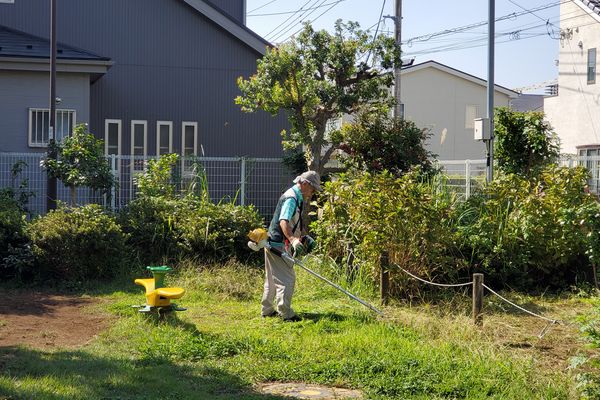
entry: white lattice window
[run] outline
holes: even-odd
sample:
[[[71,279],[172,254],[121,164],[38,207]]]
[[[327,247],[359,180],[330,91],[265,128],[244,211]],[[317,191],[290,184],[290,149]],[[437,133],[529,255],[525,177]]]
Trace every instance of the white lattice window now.
[[[29,108],[29,134],[28,142],[30,147],[47,147],[50,136],[50,113],[49,109],[33,108]],[[54,135],[54,139],[59,141],[72,134],[76,121],[76,114],[75,110],[61,109],[57,109],[56,112]]]
[[[121,126],[121,120],[113,119],[106,119],[105,122],[105,155],[121,155],[121,137],[122,133]]]

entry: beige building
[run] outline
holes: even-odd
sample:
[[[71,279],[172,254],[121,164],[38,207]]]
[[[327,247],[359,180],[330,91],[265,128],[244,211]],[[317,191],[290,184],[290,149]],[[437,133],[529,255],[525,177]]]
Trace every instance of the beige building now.
[[[546,117],[561,139],[561,151],[565,153],[595,156],[600,154],[600,83],[597,78],[597,51],[600,47],[600,0],[574,0],[560,2],[560,26],[561,30],[559,60],[558,95],[544,98],[544,109],[546,113]]]
[[[485,117],[487,108],[487,81],[434,61],[429,61],[403,68],[401,76],[401,99],[404,106],[405,119],[415,122],[418,127],[431,129],[432,135],[427,145],[428,149],[438,156],[438,160],[447,160],[484,159],[486,152],[484,142],[474,141],[474,119]],[[518,93],[496,84],[494,101],[496,107],[508,107],[510,100],[517,97]]]

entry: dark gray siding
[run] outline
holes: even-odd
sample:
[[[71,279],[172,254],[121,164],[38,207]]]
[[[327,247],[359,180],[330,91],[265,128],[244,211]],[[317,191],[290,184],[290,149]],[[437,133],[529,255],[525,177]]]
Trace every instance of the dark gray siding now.
[[[45,148],[29,148],[28,142],[29,116],[29,108],[40,108],[47,109],[49,101],[49,82],[48,73],[39,72],[0,71],[0,112],[2,116],[0,120],[0,152],[14,152],[45,151]],[[76,110],[76,123],[89,122],[89,96],[90,90],[89,75],[72,73],[68,74],[58,73],[57,78],[57,96],[63,100],[57,108]]]
[[[206,156],[233,156],[272,157],[281,155],[281,139],[279,133],[287,124],[284,117],[273,118],[265,113],[243,114],[233,100],[239,93],[236,83],[238,76],[248,76],[255,72],[258,53],[180,0],[60,0],[58,4],[58,41],[111,58],[114,64],[107,74],[91,86],[90,111],[90,129],[103,138],[104,119],[122,119],[122,153],[127,154],[130,148],[130,120],[148,120],[148,154],[155,154],[156,120],[173,121],[174,150],[179,152],[181,148],[181,121],[198,121],[199,142],[202,146]],[[44,0],[28,0],[9,5],[0,3],[0,24],[48,38],[49,1]]]
[[[245,22],[244,21],[244,16],[245,8],[244,3],[246,3],[246,0],[209,0],[210,3],[217,8],[219,8],[234,19],[241,23]]]

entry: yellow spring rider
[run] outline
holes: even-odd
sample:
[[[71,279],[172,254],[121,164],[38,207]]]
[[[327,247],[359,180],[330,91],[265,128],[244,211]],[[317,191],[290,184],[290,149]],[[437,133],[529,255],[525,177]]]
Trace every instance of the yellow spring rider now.
[[[171,302],[171,300],[180,298],[185,294],[185,289],[177,287],[164,287],[164,279],[166,274],[173,269],[167,266],[149,266],[146,268],[152,272],[154,278],[143,278],[135,279],[135,283],[144,287],[145,289],[146,301],[146,305],[136,305],[131,307],[139,308],[138,312],[149,313],[155,310],[160,314],[165,312],[174,311],[185,311],[187,308],[182,308]]]

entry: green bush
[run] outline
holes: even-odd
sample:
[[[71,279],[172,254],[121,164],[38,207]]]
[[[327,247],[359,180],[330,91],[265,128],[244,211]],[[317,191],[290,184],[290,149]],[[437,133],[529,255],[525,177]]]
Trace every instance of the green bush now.
[[[252,229],[263,225],[263,221],[254,207],[243,207],[228,203],[215,204],[201,200],[193,196],[171,200],[160,197],[151,197],[143,196],[133,201],[120,213],[119,220],[129,237],[129,244],[136,249],[141,261],[145,263],[156,263],[168,259],[174,259],[182,257],[191,257],[201,260],[222,260],[233,257],[244,258],[250,257],[252,253],[247,247],[247,233]]]
[[[243,259],[254,255],[247,246],[248,241],[247,234],[251,230],[264,224],[256,209],[252,206],[239,206],[229,203],[215,204],[208,202],[197,202],[194,208],[186,212],[181,213],[178,219],[181,236],[181,245],[184,255],[206,260],[222,260],[233,257]]]
[[[0,191],[0,269],[5,277],[21,277],[29,272],[31,265],[26,263],[19,262],[16,256],[25,252],[29,248],[27,236],[25,231],[27,223],[25,214],[21,207],[20,203],[7,191]]]
[[[538,287],[542,285],[564,286],[573,279],[579,267],[587,265],[586,252],[589,256],[598,251],[597,235],[594,227],[597,223],[598,205],[594,197],[584,192],[589,173],[583,168],[562,168],[552,166],[544,168],[537,176],[527,178],[513,174],[498,177],[481,195],[471,197],[457,212],[457,227],[463,254],[470,256],[470,262],[479,266],[487,278],[518,287]]]
[[[145,264],[153,264],[160,263],[164,259],[176,258],[179,252],[178,245],[180,232],[176,229],[176,215],[181,214],[177,210],[181,207],[188,209],[185,202],[179,199],[171,199],[160,197],[141,196],[132,201],[119,213],[118,220],[123,230],[127,235],[128,244],[135,250],[141,262]]]
[[[375,279],[378,275],[380,255],[384,250],[388,251],[392,263],[423,277],[455,280],[462,267],[462,260],[453,254],[455,250],[451,211],[455,200],[442,185],[424,180],[419,171],[412,171],[399,178],[393,177],[389,173],[373,174],[365,173],[355,176],[342,175],[339,180],[326,184],[323,195],[325,199],[321,217],[313,226],[313,230],[317,233],[321,248],[325,254],[350,267],[347,273],[370,272]],[[392,274],[396,288],[405,289],[410,285],[405,273]]]
[[[37,275],[42,278],[51,278],[69,281],[77,281],[89,279],[102,279],[114,277],[127,262],[128,252],[125,243],[126,236],[117,223],[115,218],[103,212],[99,205],[87,205],[79,208],[63,208],[51,211],[47,214],[32,221],[28,229],[37,268]]]

